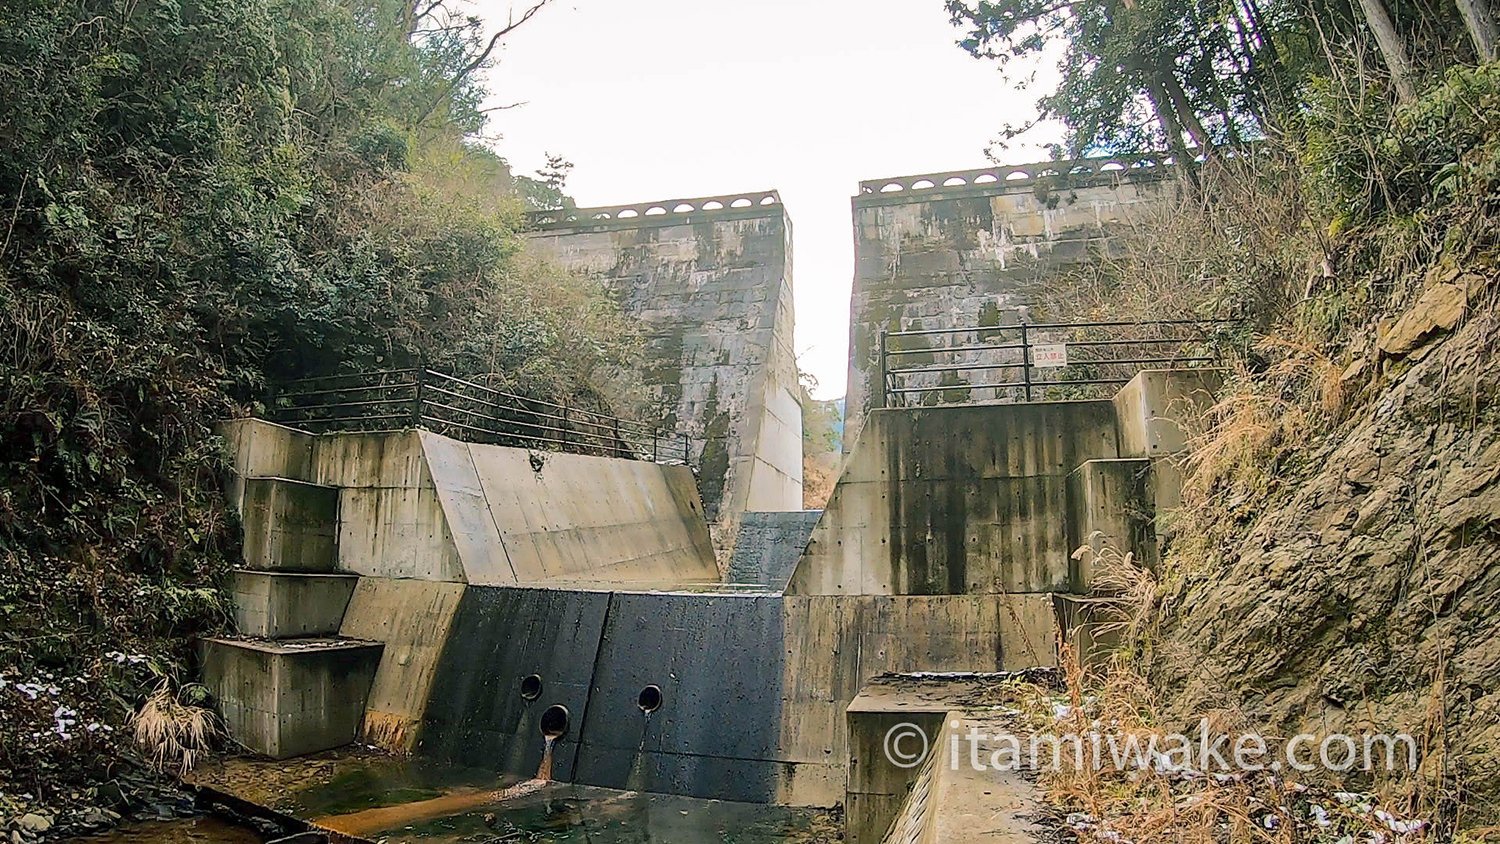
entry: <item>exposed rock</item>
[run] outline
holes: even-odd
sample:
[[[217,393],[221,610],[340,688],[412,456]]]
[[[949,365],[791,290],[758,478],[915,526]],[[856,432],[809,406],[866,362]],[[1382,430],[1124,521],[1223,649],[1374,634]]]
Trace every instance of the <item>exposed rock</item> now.
[[[53,827],[53,819],[49,816],[36,813],[29,813],[19,818],[19,825],[21,829],[32,833],[41,834],[45,833]]]
[[[1466,307],[1467,297],[1465,288],[1452,283],[1438,283],[1427,288],[1417,302],[1388,329],[1382,332],[1380,347],[1385,354],[1399,357],[1410,353],[1425,343],[1440,331],[1452,330],[1462,318]]]
[[[1422,760],[1423,771],[1446,771],[1447,782],[1461,782],[1473,807],[1487,807],[1465,823],[1500,819],[1500,622],[1500,365],[1500,327],[1491,319],[1474,319],[1437,343],[1341,428],[1305,442],[1282,460],[1300,468],[1280,472],[1262,510],[1248,527],[1235,527],[1221,502],[1202,513],[1199,527],[1226,538],[1209,564],[1190,570],[1165,596],[1158,679],[1166,687],[1182,690],[1171,703],[1182,718],[1225,706],[1290,733],[1408,732],[1422,748],[1443,747]],[[1450,291],[1442,312],[1430,301],[1424,326],[1457,325]],[[1420,338],[1428,328],[1402,334]]]

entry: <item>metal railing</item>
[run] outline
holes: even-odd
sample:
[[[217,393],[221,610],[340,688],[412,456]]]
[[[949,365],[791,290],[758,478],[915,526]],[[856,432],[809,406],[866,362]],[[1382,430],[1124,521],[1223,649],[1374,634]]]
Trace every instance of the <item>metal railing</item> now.
[[[1081,398],[1097,396],[1105,387],[1129,382],[1141,369],[1218,365],[1226,332],[1243,320],[1231,319],[1130,322],[1029,323],[949,329],[882,331],[878,338],[878,407],[898,407],[927,404],[963,404],[984,401],[1033,401],[1039,395],[1045,398]]]
[[[361,431],[368,432],[420,428],[469,442],[667,462],[690,463],[691,444],[686,434],[675,434],[650,425],[571,406],[517,395],[425,368],[414,368],[308,378],[285,383],[271,398],[268,415],[274,421],[314,433]]]

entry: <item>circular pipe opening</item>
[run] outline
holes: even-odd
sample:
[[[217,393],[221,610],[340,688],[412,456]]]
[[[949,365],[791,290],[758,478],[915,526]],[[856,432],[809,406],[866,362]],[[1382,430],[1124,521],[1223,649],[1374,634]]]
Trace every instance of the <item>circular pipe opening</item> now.
[[[532,674],[521,678],[520,685],[520,693],[524,700],[533,701],[540,697],[543,685],[541,676],[536,674]]]
[[[652,684],[644,687],[638,695],[637,706],[645,713],[649,714],[659,709],[663,701],[663,693],[659,686]]]
[[[566,707],[559,705],[551,705],[543,712],[540,719],[540,730],[545,739],[556,739],[561,737],[567,732],[569,724],[569,713]]]

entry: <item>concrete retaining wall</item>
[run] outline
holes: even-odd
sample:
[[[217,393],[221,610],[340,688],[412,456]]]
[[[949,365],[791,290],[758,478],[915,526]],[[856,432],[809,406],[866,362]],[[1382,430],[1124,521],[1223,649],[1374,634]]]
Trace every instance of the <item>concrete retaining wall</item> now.
[[[639,320],[649,340],[645,383],[668,411],[667,426],[692,438],[700,471],[700,492],[710,521],[720,526],[725,554],[732,545],[732,530],[741,512],[801,509],[801,419],[794,349],[790,223],[774,190],[749,196],[663,202],[632,207],[576,209],[528,236],[531,251],[600,282],[615,293],[625,313]]]
[[[863,429],[788,589],[790,594],[947,594],[1056,591],[1069,588],[1070,551],[1066,526],[1066,476],[1084,460],[1117,457],[1114,409],[1109,401],[995,405],[874,411]]]
[[[338,489],[338,570],[366,576],[480,584],[560,584],[673,586],[717,582],[718,570],[690,469],[641,461],[557,453],[535,454],[542,467],[533,469],[533,452],[522,449],[464,443],[427,432],[309,435],[261,420],[240,420],[224,425],[235,459],[237,501],[262,478],[275,477]]]
[[[201,642],[205,684],[231,726],[236,740],[253,750],[278,759],[313,753],[347,744],[355,739],[365,707],[368,690],[383,648],[379,643],[334,639],[302,639],[288,643],[210,639]]]
[[[427,705],[421,753],[462,763],[531,774],[541,758],[537,717],[548,705],[563,704],[572,716],[569,734],[555,748],[558,777],[594,785],[744,801],[830,806],[843,798],[845,741],[844,709],[867,679],[882,672],[904,670],[990,671],[1055,663],[1053,610],[1049,596],[884,596],[783,598],[777,595],[608,592],[469,587],[455,617]],[[637,706],[639,695],[650,684],[661,689],[661,707],[647,715]],[[535,674],[542,690],[534,701],[522,696],[522,679]]]
[[[239,570],[234,572],[232,592],[236,628],[242,635],[266,638],[280,638],[333,635],[337,632],[358,578],[349,574],[266,572]]]

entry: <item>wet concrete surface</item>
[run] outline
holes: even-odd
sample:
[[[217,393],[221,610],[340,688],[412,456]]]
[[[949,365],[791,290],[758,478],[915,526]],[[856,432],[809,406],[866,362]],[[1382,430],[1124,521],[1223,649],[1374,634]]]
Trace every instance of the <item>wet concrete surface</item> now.
[[[589,842],[593,844],[779,844],[790,842],[835,842],[841,839],[840,824],[831,813],[824,811],[631,792],[551,782],[530,794],[498,804],[470,806],[454,814],[404,823],[396,821],[391,828],[379,831],[363,830],[367,836],[393,844],[457,844],[461,842]],[[320,822],[339,829],[340,818],[325,818]]]

